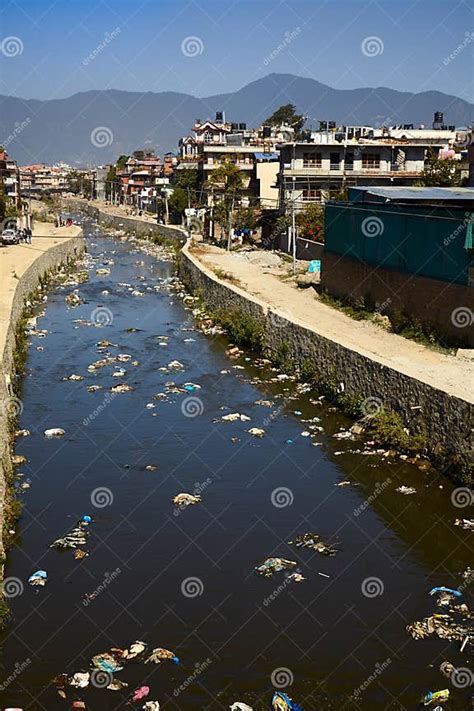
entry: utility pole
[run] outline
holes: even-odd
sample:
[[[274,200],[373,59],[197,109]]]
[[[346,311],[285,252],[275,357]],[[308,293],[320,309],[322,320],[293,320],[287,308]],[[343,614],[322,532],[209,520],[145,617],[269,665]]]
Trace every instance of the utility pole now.
[[[232,198],[231,208],[229,213],[228,224],[228,232],[227,251],[230,251],[231,247],[231,236],[233,220],[233,214],[235,198],[235,190],[234,192]]]
[[[295,205],[294,194],[293,192],[292,199],[292,242],[293,264],[293,276],[296,272],[296,224]]]

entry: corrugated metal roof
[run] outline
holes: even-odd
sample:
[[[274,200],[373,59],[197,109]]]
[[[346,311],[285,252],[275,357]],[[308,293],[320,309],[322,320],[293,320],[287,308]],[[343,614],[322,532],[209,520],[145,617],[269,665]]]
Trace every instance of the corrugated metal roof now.
[[[385,187],[363,186],[356,186],[356,189],[377,196],[396,201],[399,200],[453,201],[474,201],[474,188],[462,188],[454,187],[450,188],[444,187],[403,187],[393,186]]]

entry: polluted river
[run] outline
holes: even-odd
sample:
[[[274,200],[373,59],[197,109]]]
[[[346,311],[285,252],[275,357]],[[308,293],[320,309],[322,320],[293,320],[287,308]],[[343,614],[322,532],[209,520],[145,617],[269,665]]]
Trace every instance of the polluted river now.
[[[88,280],[51,287],[31,333],[21,392],[22,409],[17,427],[30,432],[16,438],[17,486],[23,508],[6,562],[5,585],[11,616],[2,635],[0,707],[39,710],[82,708],[94,711],[118,709],[269,709],[274,696],[274,709],[415,709],[426,692],[449,691],[449,700],[432,701],[431,708],[462,709],[470,707],[469,625],[471,532],[454,523],[470,515],[453,484],[433,470],[423,471],[394,453],[365,451],[363,438],[350,435],[351,422],[318,393],[254,353],[235,349],[217,328],[198,328],[197,303],[186,297],[165,249],[103,233],[97,223],[81,217],[88,249],[80,269],[87,270]],[[441,586],[460,591],[457,595],[432,590]]]

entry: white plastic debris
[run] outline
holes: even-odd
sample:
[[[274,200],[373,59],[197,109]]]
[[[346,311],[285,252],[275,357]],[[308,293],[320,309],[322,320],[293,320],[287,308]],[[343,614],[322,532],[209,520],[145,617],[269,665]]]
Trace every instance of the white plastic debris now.
[[[46,438],[59,437],[63,436],[65,434],[65,430],[61,428],[51,428],[44,431],[44,435]]]

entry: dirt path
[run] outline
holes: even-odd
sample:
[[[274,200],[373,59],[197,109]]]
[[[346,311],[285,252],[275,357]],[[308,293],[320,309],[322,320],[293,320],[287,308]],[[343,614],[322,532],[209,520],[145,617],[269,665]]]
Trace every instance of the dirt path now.
[[[260,252],[240,252],[229,253],[218,247],[200,244],[192,254],[225,281],[225,274],[232,275],[233,286],[251,294],[285,317],[310,328],[320,334],[370,358],[459,398],[474,404],[474,361],[442,354],[400,336],[385,331],[371,322],[354,320],[344,314],[320,302],[313,288],[300,290],[292,279],[288,280],[288,264],[272,253]]]
[[[0,282],[1,286],[0,297],[0,343],[3,348],[10,321],[10,317],[13,300],[18,281],[35,261],[40,256],[53,247],[80,235],[82,230],[76,226],[56,228],[53,224],[36,222],[33,233],[32,244],[21,244],[4,247],[0,245]]]

